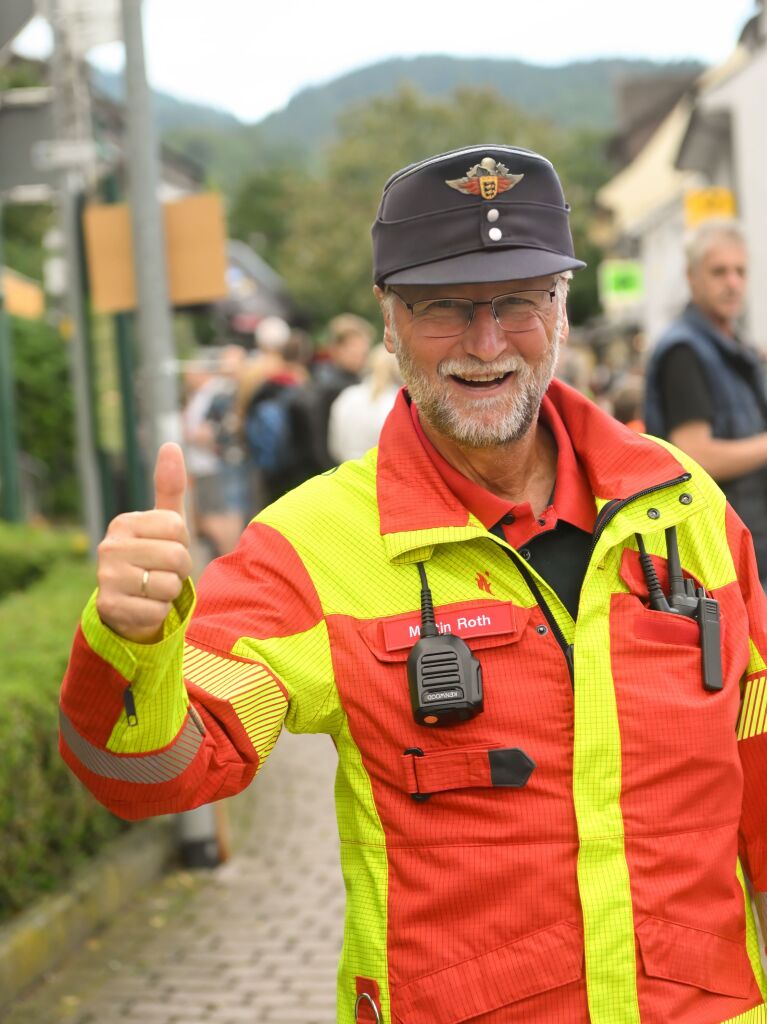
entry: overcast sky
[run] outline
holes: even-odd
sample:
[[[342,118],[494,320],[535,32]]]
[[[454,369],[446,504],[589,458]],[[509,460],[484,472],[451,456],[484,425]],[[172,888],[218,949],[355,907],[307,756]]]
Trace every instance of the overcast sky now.
[[[177,96],[225,109],[246,121],[255,121],[283,106],[301,87],[326,81],[345,72],[393,56],[443,53],[452,55],[522,59],[532,63],[555,64],[608,56],[632,56],[666,60],[692,57],[709,64],[723,61],[735,45],[740,29],[756,7],[755,0],[726,0],[706,5],[702,0],[642,0],[642,4],[626,4],[616,0],[549,0],[537,4],[516,2],[420,3],[415,0],[393,0],[379,5],[341,0],[175,0],[143,0],[148,75],[154,87]],[[31,25],[20,39],[22,52],[40,56],[46,47],[47,31],[39,22]],[[117,71],[123,63],[120,44],[98,47],[90,56],[101,66]]]

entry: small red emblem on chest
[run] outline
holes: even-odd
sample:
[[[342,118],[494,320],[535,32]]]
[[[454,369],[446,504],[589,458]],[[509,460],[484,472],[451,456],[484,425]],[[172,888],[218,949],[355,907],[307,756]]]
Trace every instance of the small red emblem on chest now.
[[[477,571],[476,582],[479,589],[492,595],[491,584],[487,573],[484,573]]]

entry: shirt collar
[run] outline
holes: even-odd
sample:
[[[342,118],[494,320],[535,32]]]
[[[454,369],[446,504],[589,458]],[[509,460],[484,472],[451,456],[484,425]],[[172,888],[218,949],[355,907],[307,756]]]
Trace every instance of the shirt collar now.
[[[540,422],[551,430],[557,447],[556,481],[551,503],[558,519],[564,520],[590,533],[593,528],[596,514],[594,498],[586,475],[578,460],[562,419],[552,402],[545,395],[539,413]],[[529,503],[515,504],[499,497],[467,477],[450,464],[433,445],[423,430],[415,403],[411,403],[410,413],[416,433],[426,453],[449,489],[488,530],[507,515],[521,522],[533,517]]]
[[[395,557],[421,542],[433,544],[480,534],[483,528],[475,516],[476,529],[466,506],[447,485],[419,440],[408,405],[407,392],[402,389],[382,429],[377,454],[376,488],[381,534],[387,546],[388,557]],[[666,483],[684,473],[684,467],[665,447],[626,428],[568,385],[554,378],[543,401],[553,406],[587,479],[591,494],[602,502],[626,497],[641,490]]]

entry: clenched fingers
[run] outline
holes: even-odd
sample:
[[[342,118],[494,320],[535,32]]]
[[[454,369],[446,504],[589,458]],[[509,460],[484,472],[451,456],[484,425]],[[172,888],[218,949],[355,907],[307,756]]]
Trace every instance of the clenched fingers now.
[[[146,511],[123,513],[114,518],[110,524],[105,539],[111,536],[129,536],[150,539],[175,541],[187,547],[190,545],[190,537],[185,521],[177,512],[164,509],[155,509]]]

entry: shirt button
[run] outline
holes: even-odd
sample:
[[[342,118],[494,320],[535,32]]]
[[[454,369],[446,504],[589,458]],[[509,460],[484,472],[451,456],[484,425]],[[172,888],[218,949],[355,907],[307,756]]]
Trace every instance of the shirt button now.
[[[503,237],[501,229],[496,227],[492,227],[488,232],[489,238],[493,241],[500,241]]]
[[[548,627],[542,624],[536,627],[536,632],[542,636],[548,634]]]
[[[498,221],[500,214],[498,209],[493,208],[487,211],[487,220],[492,223]]]
[[[542,526],[546,525],[546,519],[542,517],[537,519],[537,521],[538,525]]]
[[[509,512],[501,518],[501,522],[505,525],[512,525],[515,521],[515,515]]]
[[[524,547],[519,550],[519,554],[527,561],[531,561],[531,553],[529,549]]]

